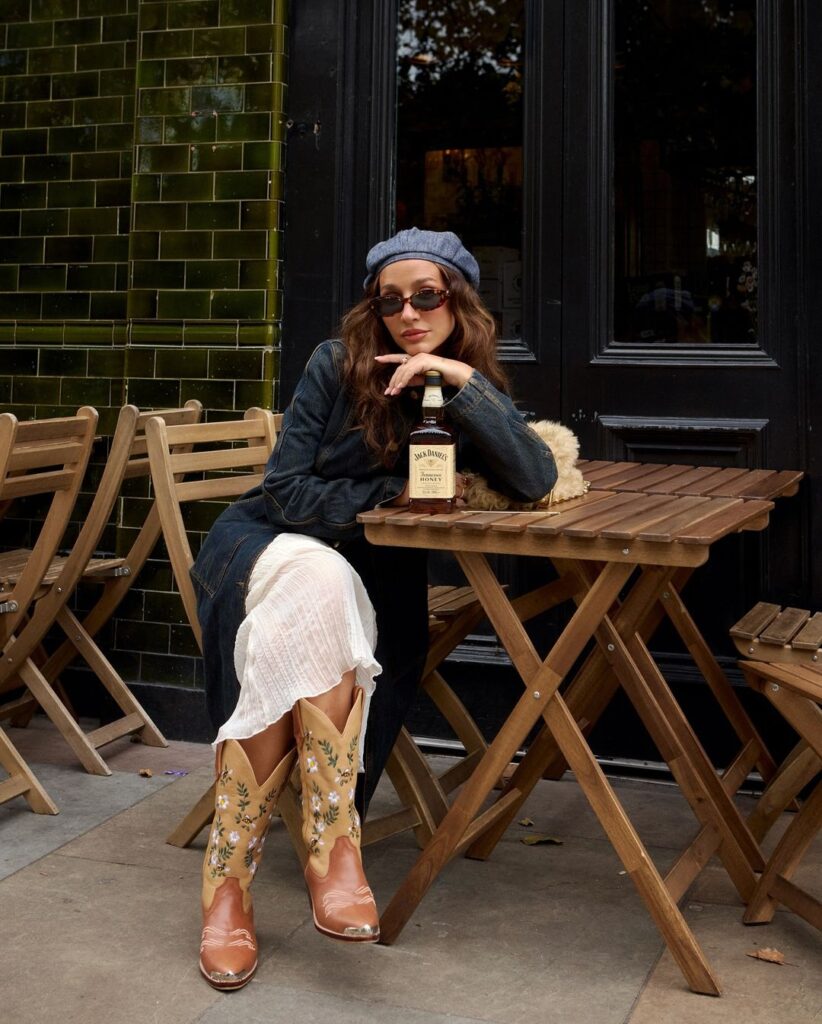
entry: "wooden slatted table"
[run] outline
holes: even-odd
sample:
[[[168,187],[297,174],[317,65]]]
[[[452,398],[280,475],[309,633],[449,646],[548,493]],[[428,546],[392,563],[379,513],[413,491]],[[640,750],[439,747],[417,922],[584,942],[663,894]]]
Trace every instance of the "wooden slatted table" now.
[[[706,756],[647,649],[641,631],[679,571],[689,572],[707,560],[712,543],[739,531],[764,529],[774,503],[763,499],[669,494],[660,501],[654,495],[598,489],[549,511],[526,513],[470,513],[427,516],[386,508],[361,514],[366,536],[372,543],[449,550],[455,555],[525,685],[524,692],[385,911],[381,924],[382,942],[393,943],[443,866],[455,855],[486,856],[557,752],[571,768],[693,991],[717,995],[720,987],[704,954],[677,907],[682,891],[682,872],[661,877],[589,747],[572,710],[557,690],[588,642],[594,637],[604,662],[621,683],[671,769],[702,828],[703,845],[717,851],[744,900],[751,895],[763,859],[756,842]],[[535,601],[508,599],[486,559],[490,553],[550,558],[560,573],[559,585],[577,608],[545,659],[538,657],[521,619],[535,612]],[[545,724],[496,801],[482,810],[498,779],[539,719]],[[680,499],[700,496],[698,503]]]
[[[582,461],[578,464],[593,493],[643,494],[647,499],[644,515],[678,513],[682,522],[701,508],[721,508],[716,499],[722,499],[730,511],[739,500],[774,500],[795,495],[803,475],[800,471],[756,470],[626,462]],[[778,767],[683,600],[682,591],[695,569],[683,566],[675,572],[657,602],[647,608],[635,627],[647,645],[662,620],[667,616],[706,681],[722,713],[740,740],[740,748],[721,777],[729,795],[736,791],[754,767],[768,784],[774,779]],[[567,704],[586,734],[590,733],[619,686],[600,649],[590,655],[566,696]],[[713,853],[709,833],[703,831],[683,854],[676,868],[678,889],[683,893]],[[778,816],[753,811],[747,825],[758,842],[763,838]],[[551,749],[545,776],[558,779],[568,765],[556,745],[547,737],[545,741]],[[631,538],[632,522],[604,529],[603,535],[623,539]],[[674,525],[670,517],[663,522],[668,530]],[[645,536],[662,538],[648,529]],[[490,838],[485,844],[485,852],[491,852]]]

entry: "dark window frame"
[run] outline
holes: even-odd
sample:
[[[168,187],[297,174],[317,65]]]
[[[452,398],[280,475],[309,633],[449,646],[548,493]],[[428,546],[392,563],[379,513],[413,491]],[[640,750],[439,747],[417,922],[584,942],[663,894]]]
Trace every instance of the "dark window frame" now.
[[[796,199],[797,163],[795,98],[799,65],[793,4],[776,5],[757,0],[757,171],[759,238],[758,252],[766,257],[760,264],[760,338],[756,344],[695,345],[614,341],[613,325],[612,194],[613,168],[613,112],[610,73],[613,58],[614,0],[590,0],[573,8],[568,19],[584,19],[586,26],[574,25],[567,41],[569,67],[579,69],[578,83],[569,82],[567,123],[589,125],[587,136],[577,141],[580,155],[577,180],[585,192],[587,254],[577,254],[591,300],[588,330],[591,364],[722,366],[778,368],[795,348],[796,325],[789,312],[796,304]]]

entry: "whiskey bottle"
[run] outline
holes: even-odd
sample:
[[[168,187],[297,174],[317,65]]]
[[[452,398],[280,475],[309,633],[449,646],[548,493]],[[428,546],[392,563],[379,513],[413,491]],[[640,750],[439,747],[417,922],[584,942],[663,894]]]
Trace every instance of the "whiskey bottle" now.
[[[427,513],[446,513],[456,511],[456,430],[446,421],[442,391],[442,375],[437,371],[426,371],[425,376],[425,389],[422,404],[421,421],[412,430],[409,437],[409,502],[411,511]]]

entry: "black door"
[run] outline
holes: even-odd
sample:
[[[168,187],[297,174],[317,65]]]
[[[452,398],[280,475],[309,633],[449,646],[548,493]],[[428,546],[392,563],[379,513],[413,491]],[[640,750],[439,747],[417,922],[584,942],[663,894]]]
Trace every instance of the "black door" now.
[[[817,63],[805,59],[822,44],[822,14],[799,3],[774,5],[761,0],[573,0],[477,2],[306,0],[292,6],[291,117],[286,196],[286,296],[281,381],[284,402],[314,344],[330,333],[341,310],[359,294],[364,253],[377,238],[408,224],[457,230],[481,258],[483,295],[500,322],[502,351],[523,408],[541,417],[560,418],[577,432],[584,456],[709,465],[814,469],[822,460],[817,407],[811,385],[820,356],[808,342],[819,322],[820,286],[810,287],[810,273],[818,266],[819,200],[808,184],[820,171]],[[734,661],[725,633],[736,616],[757,599],[822,606],[819,553],[813,543],[811,496],[820,492],[814,481],[799,497],[781,502],[766,533],[727,540],[691,585],[688,604],[732,675]],[[676,638],[662,630],[654,643],[668,675],[703,699],[695,672]],[[606,752],[645,755],[641,735],[619,729],[619,739],[603,741]],[[490,641],[476,640],[474,657],[490,666],[498,656]],[[522,568],[510,568],[511,586],[526,586]]]

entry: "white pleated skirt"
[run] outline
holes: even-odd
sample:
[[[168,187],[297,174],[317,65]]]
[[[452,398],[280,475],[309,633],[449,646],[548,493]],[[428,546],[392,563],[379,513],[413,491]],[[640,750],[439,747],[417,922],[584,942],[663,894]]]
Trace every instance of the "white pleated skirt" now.
[[[241,688],[235,711],[219,731],[214,745],[226,739],[245,739],[257,734],[289,712],[299,698],[316,697],[337,685],[345,672],[355,670],[356,684],[364,690],[363,727],[360,734],[360,766],[370,699],[381,667],[374,657],[377,635],[375,612],[359,575],[339,552],[320,540],[296,534],[280,534],[266,547],[253,568],[246,600],[246,616],[238,629],[234,651],[235,665]]]

